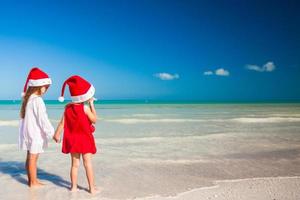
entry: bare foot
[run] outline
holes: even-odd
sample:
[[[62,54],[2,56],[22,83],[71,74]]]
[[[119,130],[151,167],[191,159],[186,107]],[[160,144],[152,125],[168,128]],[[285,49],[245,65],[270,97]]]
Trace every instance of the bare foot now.
[[[37,180],[37,182],[41,185],[47,185],[45,183],[40,181],[41,180]]]
[[[100,193],[101,191],[101,189],[95,187],[90,189],[89,188],[89,192],[94,195]]]
[[[78,191],[77,187],[71,187],[70,190],[70,192],[77,192]]]
[[[35,188],[44,186],[46,184],[41,183],[37,181],[37,182],[30,183],[29,187],[31,188]]]

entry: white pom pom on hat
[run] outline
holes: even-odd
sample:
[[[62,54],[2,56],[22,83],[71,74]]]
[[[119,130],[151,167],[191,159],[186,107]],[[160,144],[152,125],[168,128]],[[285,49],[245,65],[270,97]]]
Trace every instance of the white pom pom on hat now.
[[[61,95],[58,99],[59,102],[64,102],[64,97],[62,96]]]

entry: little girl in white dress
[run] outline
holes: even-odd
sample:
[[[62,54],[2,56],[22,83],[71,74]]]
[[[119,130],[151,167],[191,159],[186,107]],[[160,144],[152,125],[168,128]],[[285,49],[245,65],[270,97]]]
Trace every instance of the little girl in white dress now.
[[[26,165],[26,169],[28,177],[28,184],[30,187],[43,185],[37,178],[37,162],[39,154],[44,152],[44,149],[47,148],[48,143],[48,139],[52,138],[54,134],[54,129],[49,121],[44,102],[41,96],[46,92],[48,88],[51,83],[51,80],[46,73],[37,68],[33,68],[30,72],[27,79],[26,83],[24,87],[24,95],[21,109],[20,113],[21,121],[20,120],[19,143],[20,149],[27,151]]]

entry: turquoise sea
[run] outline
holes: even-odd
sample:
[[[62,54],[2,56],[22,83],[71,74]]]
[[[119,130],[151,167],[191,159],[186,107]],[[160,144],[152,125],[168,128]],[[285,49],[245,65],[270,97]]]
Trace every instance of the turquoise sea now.
[[[96,109],[99,117],[94,135],[98,148],[98,152],[93,159],[97,184],[103,188],[102,197],[109,199],[129,199],[154,195],[173,195],[190,189],[213,185],[214,180],[300,175],[300,103],[292,102],[263,102],[249,103],[225,102],[204,102],[134,101],[130,100],[104,101],[99,100],[96,104]],[[25,184],[26,178],[24,167],[25,152],[19,151],[17,145],[20,101],[0,101],[0,181],[5,186],[0,192],[0,199],[39,199],[40,195],[44,199],[63,199],[70,198],[66,188],[69,187],[69,156],[61,153],[61,146],[52,142],[44,154],[40,155],[39,164],[39,177],[47,183],[45,189],[37,191],[34,195],[26,193],[27,189]],[[56,126],[63,112],[64,104],[54,101],[46,101],[47,109],[50,120]],[[84,172],[81,167],[79,182],[83,188],[87,187]],[[84,191],[79,193],[75,199],[89,199]],[[21,192],[16,194],[14,188]]]

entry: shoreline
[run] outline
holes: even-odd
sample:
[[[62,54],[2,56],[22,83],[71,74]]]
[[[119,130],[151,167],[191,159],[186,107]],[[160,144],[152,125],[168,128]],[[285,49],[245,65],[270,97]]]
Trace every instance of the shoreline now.
[[[291,200],[296,200],[300,199],[300,176],[279,176],[277,177],[262,177],[239,179],[220,180],[214,181],[214,186],[207,186],[193,189],[173,195],[169,196],[154,195],[149,197],[133,198],[136,200],[194,200],[205,199],[228,200],[245,200],[249,199],[262,200],[270,199]]]

